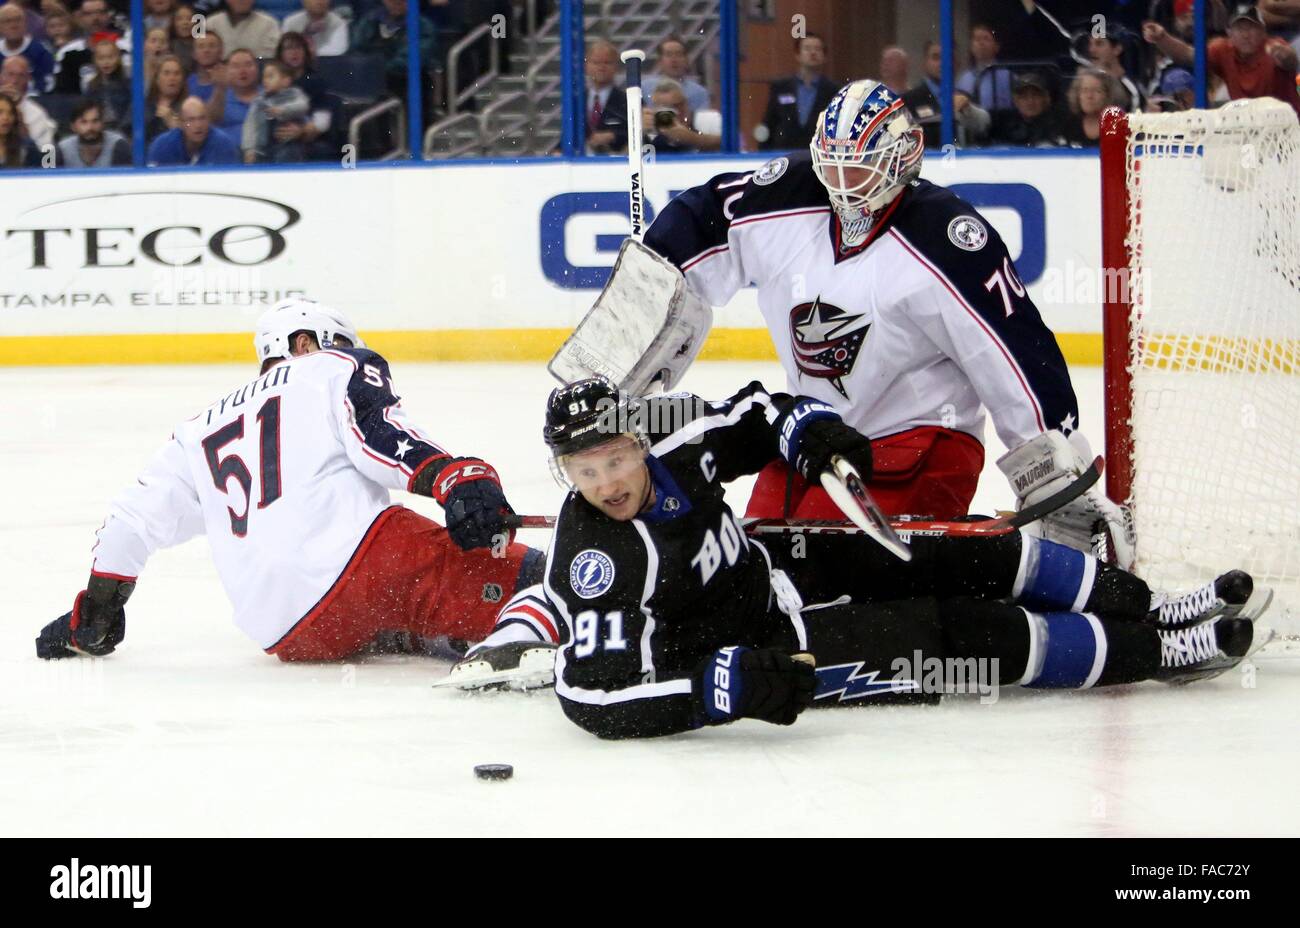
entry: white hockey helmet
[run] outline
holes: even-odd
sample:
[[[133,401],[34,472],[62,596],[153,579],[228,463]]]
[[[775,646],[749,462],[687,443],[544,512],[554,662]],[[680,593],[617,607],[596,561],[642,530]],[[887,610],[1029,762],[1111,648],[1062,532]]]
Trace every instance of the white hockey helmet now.
[[[299,297],[283,299],[271,307],[258,320],[254,340],[259,362],[264,362],[271,358],[290,358],[291,335],[303,331],[313,332],[321,349],[333,346],[336,336],[344,336],[352,347],[365,347],[354,326],[342,313],[317,302]]]
[[[840,213],[874,213],[889,204],[905,186],[919,175],[924,151],[924,136],[902,99],[876,80],[862,79],[847,84],[838,92],[819,117],[810,148],[814,170],[829,194],[832,203]]]

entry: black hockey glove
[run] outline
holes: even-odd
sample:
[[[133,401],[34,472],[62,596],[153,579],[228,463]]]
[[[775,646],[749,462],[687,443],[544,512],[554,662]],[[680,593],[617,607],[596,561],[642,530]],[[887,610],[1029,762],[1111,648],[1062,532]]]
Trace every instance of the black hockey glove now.
[[[100,657],[112,653],[125,637],[125,619],[124,606],[135,588],[135,582],[92,575],[85,590],[78,594],[71,611],[45,626],[36,640],[37,657],[44,659],[54,659],[82,655]]]
[[[812,705],[816,683],[815,667],[778,649],[750,649],[739,645],[718,650],[700,665],[697,676],[706,724],[722,724],[744,717],[784,725],[793,724],[800,712]]]
[[[870,440],[855,429],[845,424],[829,405],[806,397],[799,397],[789,411],[783,414],[778,421],[780,452],[807,481],[817,483],[821,474],[830,471],[832,458],[839,455],[852,464],[864,481],[869,480],[872,472],[872,452]]]
[[[454,543],[463,550],[495,546],[499,538],[513,538],[505,522],[506,517],[514,514],[503,493],[498,476],[491,466],[476,458],[452,458],[428,484],[428,493],[444,507],[446,527]],[[422,492],[419,486],[424,475],[420,473],[412,486],[413,492]]]

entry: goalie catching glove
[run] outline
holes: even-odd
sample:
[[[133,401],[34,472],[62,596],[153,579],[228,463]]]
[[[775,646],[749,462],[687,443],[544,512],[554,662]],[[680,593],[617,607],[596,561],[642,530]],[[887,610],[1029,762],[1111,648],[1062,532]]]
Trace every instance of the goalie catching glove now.
[[[1044,517],[1029,530],[1040,537],[1086,552],[1100,554],[1095,539],[1099,536],[1106,538],[1118,566],[1126,570],[1132,570],[1135,557],[1135,541],[1130,510],[1108,499],[1100,487],[1094,486],[1081,496]],[[1051,495],[1075,480],[1090,467],[1091,453],[1083,436],[1077,432],[1068,440],[1060,431],[1052,430],[1039,435],[999,458],[997,464],[1009,481],[1017,497],[1017,508],[1022,509]],[[1083,445],[1083,453],[1076,447],[1076,443]]]
[[[112,653],[123,640],[125,633],[125,619],[124,606],[135,588],[135,582],[92,574],[85,590],[77,595],[72,610],[44,627],[36,640],[37,657],[44,659],[55,659],[81,655],[99,657]]]

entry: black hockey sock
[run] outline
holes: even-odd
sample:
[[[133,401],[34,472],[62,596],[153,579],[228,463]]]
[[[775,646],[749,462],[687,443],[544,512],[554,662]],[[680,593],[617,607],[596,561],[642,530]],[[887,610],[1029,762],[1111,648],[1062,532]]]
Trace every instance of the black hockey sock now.
[[[1146,582],[1134,575],[1111,565],[1098,562],[1093,587],[1084,607],[1084,611],[1095,613],[1113,619],[1140,621],[1146,617],[1151,607],[1151,591]]]
[[[1030,639],[1024,611],[1017,607],[996,602],[957,598],[939,602],[939,612],[946,657],[960,659],[973,658],[980,661],[997,661],[996,677],[1003,686],[1023,679],[1030,654]]]

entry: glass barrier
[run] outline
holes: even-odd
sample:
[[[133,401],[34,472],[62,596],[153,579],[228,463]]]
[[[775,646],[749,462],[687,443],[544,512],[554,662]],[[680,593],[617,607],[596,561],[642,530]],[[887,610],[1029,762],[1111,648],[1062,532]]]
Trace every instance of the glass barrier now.
[[[1094,147],[1102,108],[1160,111],[1220,104],[1233,97],[1270,94],[1300,109],[1295,83],[1300,16],[1283,3],[1228,9],[1221,0],[1155,0],[1151,3],[1079,3],[1067,0],[502,0],[9,0],[0,7],[0,166],[7,168],[316,163],[340,165],[473,157],[606,156],[623,152],[628,132],[622,51],[643,48],[643,142],[658,155],[795,149],[807,144],[821,110],[845,80],[872,77],[906,99],[930,146]]]

